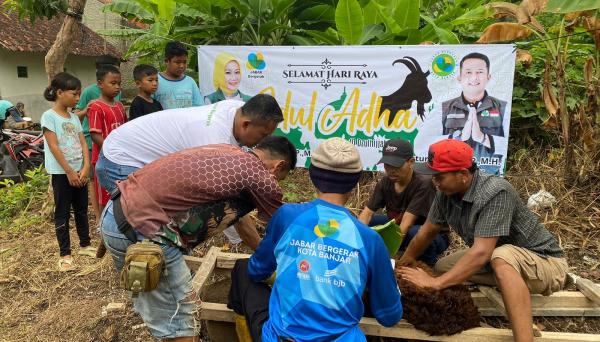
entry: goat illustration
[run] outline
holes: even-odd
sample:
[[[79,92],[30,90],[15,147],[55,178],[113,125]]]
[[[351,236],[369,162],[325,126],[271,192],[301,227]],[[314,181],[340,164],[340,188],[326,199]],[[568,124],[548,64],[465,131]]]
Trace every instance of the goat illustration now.
[[[382,100],[380,108],[380,114],[385,110],[390,110],[388,124],[392,123],[399,110],[407,110],[411,108],[413,101],[417,101],[417,113],[420,119],[424,121],[424,105],[432,100],[432,96],[428,86],[427,77],[431,71],[423,72],[418,62],[412,57],[405,56],[401,59],[396,60],[391,64],[401,63],[407,66],[410,71],[401,87],[393,93],[386,96],[382,96]]]

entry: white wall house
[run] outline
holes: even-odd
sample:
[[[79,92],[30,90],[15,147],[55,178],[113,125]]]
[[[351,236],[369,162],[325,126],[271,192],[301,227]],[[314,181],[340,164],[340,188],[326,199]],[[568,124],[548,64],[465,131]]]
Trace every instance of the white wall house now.
[[[51,20],[38,19],[33,27],[27,19],[19,21],[16,13],[0,13],[0,97],[15,104],[19,102],[24,102],[26,113],[38,122],[42,113],[50,107],[50,103],[45,101],[42,94],[48,82],[44,66],[44,59],[45,55],[53,43],[62,23],[62,16]],[[116,48],[86,26],[82,24],[74,39],[70,53],[65,64],[66,71],[78,77],[84,86],[95,82],[95,57],[105,54],[112,55],[120,58],[121,54]]]

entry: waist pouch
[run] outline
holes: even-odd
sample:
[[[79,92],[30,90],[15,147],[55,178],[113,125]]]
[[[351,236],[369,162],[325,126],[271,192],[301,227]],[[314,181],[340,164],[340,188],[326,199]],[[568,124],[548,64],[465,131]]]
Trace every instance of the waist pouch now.
[[[141,292],[148,292],[154,290],[158,285],[164,266],[164,257],[162,248],[158,245],[148,240],[133,244],[128,247],[126,253],[124,266],[122,270],[120,279],[121,287],[132,292],[134,296]]]

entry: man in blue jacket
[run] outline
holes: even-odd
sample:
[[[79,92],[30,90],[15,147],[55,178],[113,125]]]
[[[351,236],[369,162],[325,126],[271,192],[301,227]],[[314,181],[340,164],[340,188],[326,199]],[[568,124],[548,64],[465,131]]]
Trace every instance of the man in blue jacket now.
[[[383,326],[392,326],[402,319],[402,308],[400,296],[386,247],[378,234],[359,221],[344,207],[360,177],[362,166],[358,152],[352,144],[340,138],[332,138],[324,142],[313,151],[309,171],[311,179],[318,191],[318,198],[311,202],[299,204],[286,204],[277,211],[268,224],[265,237],[249,260],[238,260],[232,272],[232,282],[228,306],[240,315],[244,315],[254,341],[365,341],[365,337],[358,325],[364,310],[362,296],[365,289],[369,289],[367,296],[374,316]],[[272,277],[274,281],[272,289],[263,282]]]

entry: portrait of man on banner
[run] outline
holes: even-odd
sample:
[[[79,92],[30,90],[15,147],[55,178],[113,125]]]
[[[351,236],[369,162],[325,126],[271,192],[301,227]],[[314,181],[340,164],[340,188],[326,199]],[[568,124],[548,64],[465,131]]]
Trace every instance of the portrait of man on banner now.
[[[240,100],[246,102],[252,97],[242,93],[239,88],[242,78],[242,73],[241,64],[236,57],[228,53],[224,52],[217,55],[214,62],[213,79],[213,84],[216,91],[204,97],[205,104],[209,104],[231,99]]]
[[[457,78],[462,88],[461,96],[442,102],[442,122],[443,134],[452,139],[461,140],[472,146],[479,163],[482,158],[486,158],[496,164],[504,157],[496,151],[496,144],[498,140],[508,138],[504,123],[505,111],[507,102],[494,97],[487,93],[486,87],[491,78],[489,59],[486,55],[476,52],[465,55],[460,62],[460,70]],[[479,166],[487,172],[499,174],[501,165],[484,165]]]

